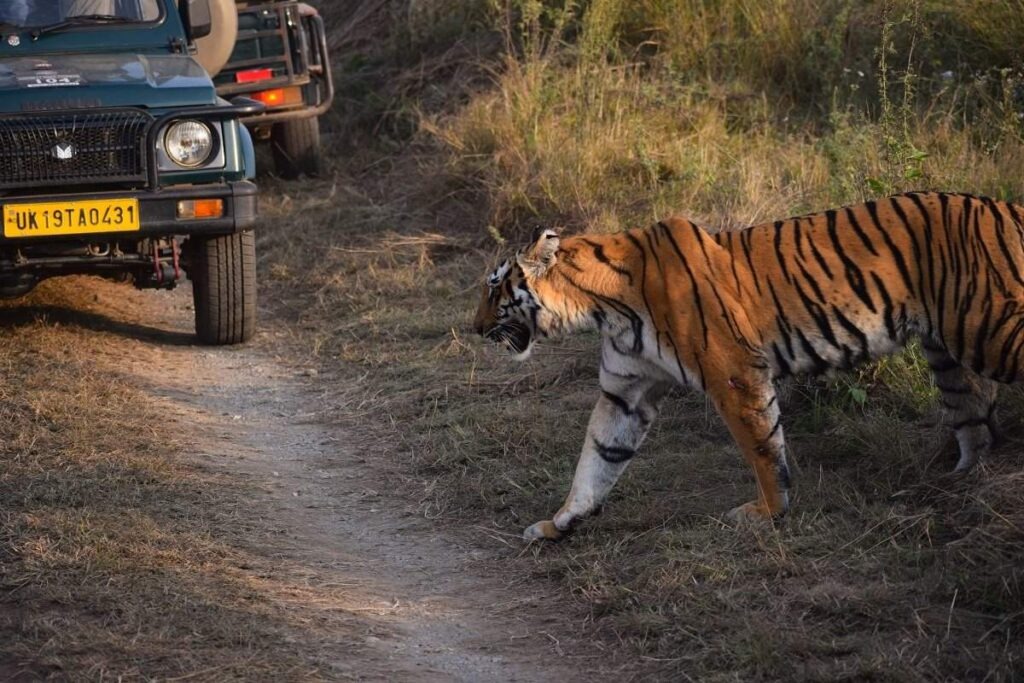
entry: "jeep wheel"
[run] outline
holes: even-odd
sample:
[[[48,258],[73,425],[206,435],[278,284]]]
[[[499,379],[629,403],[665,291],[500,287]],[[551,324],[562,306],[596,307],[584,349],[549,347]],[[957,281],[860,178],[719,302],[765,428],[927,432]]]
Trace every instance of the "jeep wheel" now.
[[[276,171],[279,176],[286,179],[294,179],[304,174],[313,178],[321,174],[321,157],[319,120],[315,117],[306,118],[281,122],[273,125],[271,139]]]
[[[256,322],[256,271],[255,238],[253,232],[243,232],[235,234],[202,239],[192,238],[191,243],[189,275],[192,280],[196,331],[200,343],[215,345],[228,345],[248,341],[254,334]]]

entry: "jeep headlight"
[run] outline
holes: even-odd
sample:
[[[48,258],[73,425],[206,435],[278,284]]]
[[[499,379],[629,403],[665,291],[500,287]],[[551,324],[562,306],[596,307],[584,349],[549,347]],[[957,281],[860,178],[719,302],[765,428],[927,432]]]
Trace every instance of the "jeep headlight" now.
[[[201,165],[209,159],[214,148],[214,139],[213,134],[209,126],[201,121],[193,120],[183,120],[172,123],[167,129],[164,136],[164,149],[170,159],[181,167],[194,168]]]

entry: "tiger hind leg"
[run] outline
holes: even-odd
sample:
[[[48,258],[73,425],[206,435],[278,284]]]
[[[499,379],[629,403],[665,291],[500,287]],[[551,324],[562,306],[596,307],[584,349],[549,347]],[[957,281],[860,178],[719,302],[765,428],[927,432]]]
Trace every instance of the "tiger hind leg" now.
[[[736,375],[709,389],[712,398],[744,457],[753,470],[757,485],[757,498],[734,509],[728,514],[729,518],[738,522],[768,520],[781,517],[788,511],[789,501],[790,475],[786,457],[786,450],[776,391],[770,379],[757,373],[751,373],[746,376]]]
[[[926,359],[933,373],[936,385],[941,393],[940,401],[945,410],[947,421],[954,430],[960,453],[954,472],[964,472],[973,467],[979,459],[991,449],[996,435],[994,413],[998,384],[977,374],[954,359],[937,340],[922,338],[922,348]]]

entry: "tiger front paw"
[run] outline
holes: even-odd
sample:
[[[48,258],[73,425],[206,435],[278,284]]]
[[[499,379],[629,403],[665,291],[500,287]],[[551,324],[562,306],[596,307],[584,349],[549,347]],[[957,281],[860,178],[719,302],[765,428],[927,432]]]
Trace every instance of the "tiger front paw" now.
[[[528,541],[543,540],[556,541],[562,539],[566,532],[559,530],[551,520],[544,520],[536,523],[525,529],[523,533],[523,538]]]
[[[754,524],[761,525],[772,522],[773,516],[764,504],[759,501],[751,501],[735,508],[728,512],[726,516],[728,520],[739,526]]]

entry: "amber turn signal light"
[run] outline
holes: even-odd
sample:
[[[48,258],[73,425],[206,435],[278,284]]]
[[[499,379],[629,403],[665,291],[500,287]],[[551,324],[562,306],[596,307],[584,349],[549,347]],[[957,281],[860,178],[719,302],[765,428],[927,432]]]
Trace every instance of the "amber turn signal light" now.
[[[279,88],[256,92],[251,94],[252,98],[257,100],[269,107],[302,104],[302,92],[301,87],[293,87]]]
[[[204,219],[221,218],[224,214],[224,203],[222,199],[199,199],[197,200],[185,200],[177,202],[177,218],[186,220],[197,219]]]

